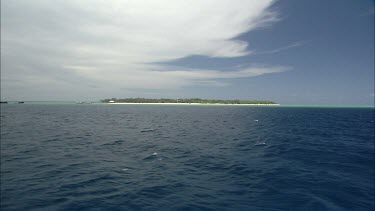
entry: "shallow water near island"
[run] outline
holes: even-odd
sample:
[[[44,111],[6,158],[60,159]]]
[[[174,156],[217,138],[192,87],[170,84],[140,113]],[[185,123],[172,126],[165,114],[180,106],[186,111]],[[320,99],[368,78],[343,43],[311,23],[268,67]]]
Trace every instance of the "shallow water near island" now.
[[[1,106],[1,210],[372,210],[374,206],[374,108],[271,107],[142,105],[109,105],[9,104]]]

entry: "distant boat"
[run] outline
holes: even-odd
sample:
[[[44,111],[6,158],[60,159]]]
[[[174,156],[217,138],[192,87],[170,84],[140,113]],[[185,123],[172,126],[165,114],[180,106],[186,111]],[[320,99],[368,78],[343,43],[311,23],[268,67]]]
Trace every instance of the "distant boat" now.
[[[18,104],[24,104],[24,102],[23,101],[19,101]]]
[[[0,101],[0,103],[8,104],[7,103],[9,102],[5,101]]]

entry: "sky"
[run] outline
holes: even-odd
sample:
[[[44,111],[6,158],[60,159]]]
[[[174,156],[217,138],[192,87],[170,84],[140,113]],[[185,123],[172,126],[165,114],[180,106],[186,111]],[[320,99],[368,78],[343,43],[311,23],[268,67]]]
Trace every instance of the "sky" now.
[[[144,97],[149,98],[185,98],[271,100],[284,104],[357,105],[374,105],[374,0],[285,0],[281,1],[265,0],[207,0],[203,1],[161,0],[154,1],[126,0],[121,1],[111,0],[1,0],[1,100],[92,101],[108,98]]]

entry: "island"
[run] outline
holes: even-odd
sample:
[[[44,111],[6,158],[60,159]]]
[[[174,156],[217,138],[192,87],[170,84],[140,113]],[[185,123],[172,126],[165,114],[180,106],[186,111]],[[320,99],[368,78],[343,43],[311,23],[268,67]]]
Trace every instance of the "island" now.
[[[161,98],[157,99],[141,98],[125,98],[121,99],[113,98],[109,98],[111,99],[107,99],[101,100],[102,103],[117,104],[223,104],[228,105],[226,104],[235,105],[279,105],[279,104],[273,101],[265,100],[225,100],[209,99],[193,98],[175,99]]]

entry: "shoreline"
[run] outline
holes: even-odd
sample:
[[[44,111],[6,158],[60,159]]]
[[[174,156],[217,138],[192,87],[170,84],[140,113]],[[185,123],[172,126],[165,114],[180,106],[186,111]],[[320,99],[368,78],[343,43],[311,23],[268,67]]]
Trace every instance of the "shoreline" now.
[[[107,103],[105,104],[122,105],[157,105],[234,105],[239,106],[243,105],[256,106],[278,106],[281,104],[231,104],[213,103]]]
[[[9,103],[2,103],[0,104],[1,106],[20,105],[106,105],[110,104],[137,105],[144,105],[151,104],[158,105],[162,104],[167,105],[195,105],[197,106],[202,105],[211,106],[209,105],[215,106],[215,105],[219,106],[223,105],[224,106],[232,106],[230,105],[237,106],[255,106],[253,107],[260,106],[280,107],[293,108],[366,108],[375,109],[375,105],[310,105],[298,104],[300,105],[292,104],[219,104],[191,103],[193,104],[185,103],[105,103],[101,102],[91,101],[90,102],[81,104],[74,101],[22,101],[25,103],[21,104],[17,103],[19,101],[6,101]]]

